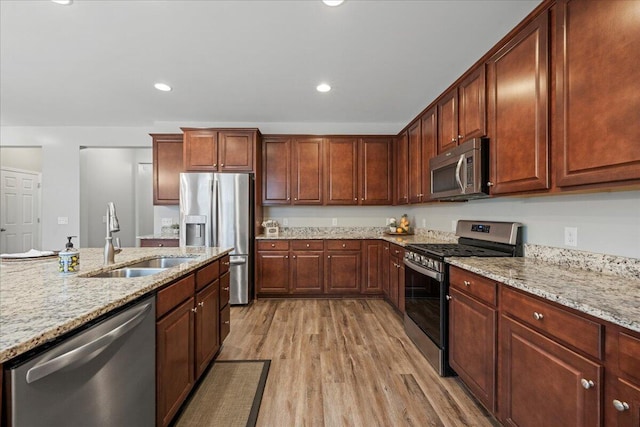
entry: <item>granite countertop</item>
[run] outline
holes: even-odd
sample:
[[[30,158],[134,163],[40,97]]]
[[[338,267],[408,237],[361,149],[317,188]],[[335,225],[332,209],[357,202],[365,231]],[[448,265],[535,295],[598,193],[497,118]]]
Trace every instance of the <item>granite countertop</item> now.
[[[164,233],[160,234],[156,234],[148,235],[136,236],[137,239],[169,239],[178,240],[179,238],[179,234],[169,234]]]
[[[449,263],[529,293],[629,329],[640,333],[640,279],[626,278],[608,274],[574,268],[568,269],[562,266],[531,258],[491,258],[469,257],[446,258]]]
[[[58,337],[94,319],[144,295],[205,264],[230,252],[233,248],[124,248],[122,252],[116,255],[116,264],[107,267],[103,266],[103,248],[80,249],[80,272],[62,276],[57,270],[58,265],[57,258],[37,260],[11,261],[3,260],[0,264],[0,364]],[[135,261],[153,258],[160,256],[191,256],[195,259],[154,275],[135,278],[92,278],[82,277],[88,274],[125,266]]]
[[[325,232],[312,233],[281,234],[277,236],[267,236],[263,234],[256,236],[256,240],[330,240],[334,239],[338,240],[353,239],[379,239],[403,246],[419,243],[443,243],[450,242],[450,240],[419,234],[411,235],[407,234],[399,235],[390,235],[373,231],[371,232],[356,232],[334,233],[323,233]]]

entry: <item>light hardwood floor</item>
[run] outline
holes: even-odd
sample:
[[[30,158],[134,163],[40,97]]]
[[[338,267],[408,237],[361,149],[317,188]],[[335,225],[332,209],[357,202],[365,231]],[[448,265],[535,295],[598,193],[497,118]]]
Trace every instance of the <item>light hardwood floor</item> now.
[[[383,300],[350,299],[346,300],[285,299],[279,300],[260,300],[248,307],[231,307],[231,331],[219,356],[219,360],[252,359],[268,359],[272,361],[258,419],[258,426],[493,426],[497,424],[486,411],[469,396],[456,377],[440,378],[404,333],[401,317]]]

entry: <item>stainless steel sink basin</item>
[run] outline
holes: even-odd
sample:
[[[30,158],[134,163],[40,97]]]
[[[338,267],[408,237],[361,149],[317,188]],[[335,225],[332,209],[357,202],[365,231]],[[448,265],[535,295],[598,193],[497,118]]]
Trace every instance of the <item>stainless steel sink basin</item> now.
[[[138,262],[127,266],[127,268],[170,268],[186,262],[192,261],[195,258],[191,257],[158,257],[160,258],[155,258]]]
[[[140,277],[157,274],[166,270],[166,268],[136,268],[126,267],[123,268],[107,271],[92,275],[87,276],[93,278],[131,278]]]

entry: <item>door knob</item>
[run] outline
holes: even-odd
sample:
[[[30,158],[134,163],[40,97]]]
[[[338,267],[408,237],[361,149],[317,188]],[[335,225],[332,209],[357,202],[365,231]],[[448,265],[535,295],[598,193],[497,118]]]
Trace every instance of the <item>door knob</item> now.
[[[7,230],[4,228],[0,228],[0,232],[3,232]]]

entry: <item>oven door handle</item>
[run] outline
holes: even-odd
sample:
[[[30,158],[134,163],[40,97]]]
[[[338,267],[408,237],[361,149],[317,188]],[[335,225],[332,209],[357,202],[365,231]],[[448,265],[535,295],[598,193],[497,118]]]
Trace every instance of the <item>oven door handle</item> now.
[[[406,266],[439,282],[442,282],[443,278],[443,277],[442,273],[439,273],[422,267],[404,259],[403,261],[405,265]]]

